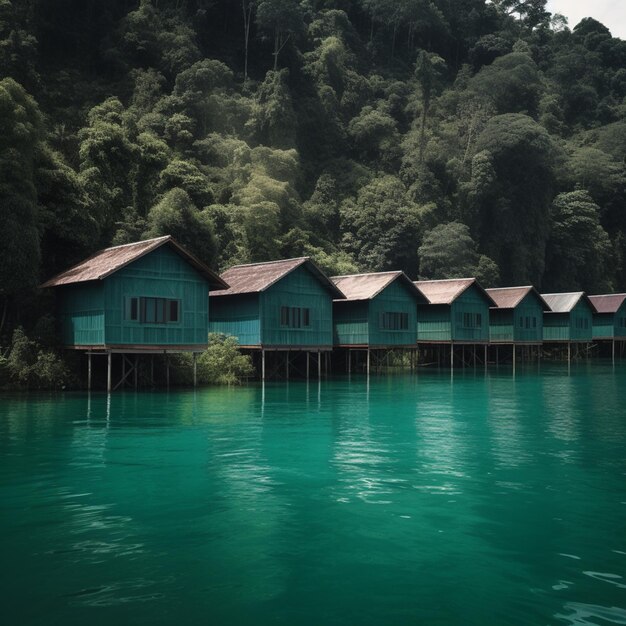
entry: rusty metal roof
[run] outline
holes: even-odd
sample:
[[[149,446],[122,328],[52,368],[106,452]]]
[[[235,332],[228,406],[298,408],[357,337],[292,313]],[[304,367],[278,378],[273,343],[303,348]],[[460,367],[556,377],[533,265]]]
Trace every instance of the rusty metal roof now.
[[[162,237],[108,248],[96,253],[80,263],[48,280],[41,287],[54,287],[103,279],[107,277],[149,253],[164,245],[168,245],[207,279],[213,289],[223,289],[229,286],[221,278],[193,255],[176,242],[170,235]]]
[[[626,300],[626,294],[607,294],[605,295],[599,295],[589,296],[589,299],[595,307],[598,313],[616,313]]]
[[[417,298],[421,301],[427,302],[427,299],[408,277],[403,271],[390,271],[386,272],[368,273],[330,277],[334,283],[342,292],[347,300],[356,301],[373,299],[390,284],[396,280],[401,280],[413,294]]]
[[[595,307],[584,292],[580,291],[581,292],[558,293],[548,294],[541,294],[542,297],[551,309],[547,312],[560,313],[567,313],[571,312],[581,299],[585,299],[593,310],[595,311]]]
[[[511,309],[516,308],[526,296],[532,293],[538,298],[545,310],[551,310],[547,303],[533,286],[523,286],[521,287],[494,288],[486,289],[486,291],[495,302],[497,306],[490,308]]]
[[[317,265],[308,256],[299,258],[233,266],[221,274],[221,278],[229,284],[229,288],[211,295],[214,296],[228,296],[263,292],[300,266],[305,265],[331,293],[332,298],[343,299],[344,295]]]
[[[458,279],[452,279],[421,281],[416,281],[414,283],[427,298],[431,304],[441,304],[450,305],[464,292],[470,287],[474,285],[483,293],[490,306],[496,306],[496,304],[486,291],[482,287],[475,278],[460,278]]]

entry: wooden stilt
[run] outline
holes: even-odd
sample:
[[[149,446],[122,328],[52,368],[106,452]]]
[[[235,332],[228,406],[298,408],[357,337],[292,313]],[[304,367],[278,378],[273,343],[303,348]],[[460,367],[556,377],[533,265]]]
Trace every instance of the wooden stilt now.
[[[169,391],[170,383],[170,366],[169,357],[166,353],[166,386]]]
[[[366,366],[367,374],[369,377],[370,371],[370,367],[371,359],[370,354],[370,350],[368,347],[367,352],[367,364]]]
[[[486,371],[487,367],[488,353],[488,348],[486,344],[485,343],[483,352],[484,364],[484,368]]]
[[[134,387],[136,391],[138,387],[138,355],[135,355],[134,362]]]
[[[288,350],[286,353],[286,380],[289,380],[289,373],[290,375],[289,368],[289,361],[290,353]]]
[[[450,348],[450,366],[452,370],[454,367],[454,345],[455,344],[451,343]]]
[[[92,356],[91,352],[88,352],[88,385],[87,383],[88,390],[91,390],[92,382]]]
[[[123,353],[122,356],[122,383],[125,387],[126,371],[126,357]],[[119,382],[116,387],[119,386]]]
[[[261,377],[263,381],[265,380],[266,376],[266,358],[265,351],[266,350],[262,349],[261,354]]]
[[[197,388],[197,355],[194,351],[193,356],[193,386]]]
[[[112,354],[109,350],[108,354],[107,373],[107,392],[111,393],[112,387]]]
[[[317,352],[317,356],[318,376],[318,380],[321,380],[322,376],[321,361],[321,352],[319,349]]]
[[[306,353],[306,379],[309,380],[310,368],[310,353],[308,350]]]
[[[615,339],[613,339],[612,342],[612,362],[614,365],[615,361]]]
[[[350,376],[351,372],[351,360],[352,362],[351,354],[352,354],[350,349],[348,349],[347,352],[347,371]]]
[[[151,385],[154,386],[154,355],[151,355]]]
[[[513,355],[512,359],[513,369],[513,374],[515,374],[516,370],[516,344],[513,344]]]
[[[568,357],[568,363],[572,362],[571,361],[571,344],[572,343],[568,342],[568,347],[567,351]]]

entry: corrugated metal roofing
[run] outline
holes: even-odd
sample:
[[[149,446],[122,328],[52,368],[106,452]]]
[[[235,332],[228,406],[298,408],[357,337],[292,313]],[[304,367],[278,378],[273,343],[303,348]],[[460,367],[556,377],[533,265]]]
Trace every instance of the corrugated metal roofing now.
[[[544,306],[544,310],[549,310],[549,306],[533,286],[522,286],[520,287],[494,288],[486,289],[486,291],[495,302],[497,306],[491,308],[511,309],[517,307],[520,303],[529,293],[534,292]]]
[[[598,313],[616,313],[622,305],[626,299],[626,294],[608,294],[604,295],[599,295],[589,296],[589,299],[595,307]]]
[[[108,248],[100,251],[78,264],[45,282],[41,287],[53,287],[97,280],[101,280],[107,277],[163,245],[168,245],[194,267],[202,275],[207,279],[213,289],[223,289],[228,286],[221,278],[193,255],[186,250],[169,235],[161,237]]]
[[[474,284],[484,293],[491,306],[496,306],[495,302],[481,286],[475,278],[460,278],[458,279],[432,280],[430,281],[416,281],[414,283],[427,298],[431,304],[441,304],[450,305],[467,289]]]
[[[427,299],[408,277],[403,271],[390,271],[384,272],[357,274],[331,277],[331,279],[344,295],[346,299],[356,301],[373,299],[392,282],[398,279],[402,280],[406,285],[420,300],[427,301]]]
[[[581,291],[581,292],[558,293],[548,294],[541,294],[542,297],[546,302],[550,308],[551,312],[558,313],[569,313],[577,305],[581,298],[585,299],[590,303],[591,308],[595,310],[593,303],[591,303],[585,293]]]
[[[329,290],[334,298],[343,299],[344,295],[335,285],[317,266],[308,256],[299,258],[243,265],[234,266],[222,273],[221,277],[230,287],[211,296],[225,296],[263,292],[285,276],[306,263],[308,268]]]

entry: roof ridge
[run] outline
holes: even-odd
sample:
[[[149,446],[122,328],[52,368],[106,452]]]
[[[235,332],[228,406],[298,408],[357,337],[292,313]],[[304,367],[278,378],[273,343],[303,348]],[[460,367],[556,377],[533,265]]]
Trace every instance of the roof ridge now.
[[[362,276],[385,275],[395,274],[396,275],[402,274],[404,272],[401,270],[388,270],[390,271],[374,272],[366,272],[351,274],[338,275],[329,277],[331,280],[343,278],[350,278]]]
[[[422,282],[420,283],[429,282],[443,282],[460,281],[469,280],[473,281],[477,281],[478,280],[474,277],[460,277],[460,278],[438,279],[418,280],[412,282]]]
[[[622,293],[601,294],[588,295],[589,298],[608,297],[614,297],[625,296],[626,298],[626,292]]]
[[[531,285],[526,285],[522,286],[500,287],[487,288],[484,290],[489,291],[501,290],[522,289],[531,289],[535,288]]]
[[[172,235],[166,235],[157,237],[124,244],[120,244],[115,246],[111,246],[100,250],[91,256],[94,256],[105,251],[117,249],[124,247],[127,247],[141,245],[151,243],[158,241],[163,241],[168,239],[172,239]]]
[[[281,259],[269,261],[262,262],[248,263],[234,265],[223,271],[225,272],[235,268],[248,267],[263,265],[269,265],[274,264],[285,263],[289,261],[299,261],[312,260],[310,256],[306,256],[302,257],[297,257],[286,259]]]

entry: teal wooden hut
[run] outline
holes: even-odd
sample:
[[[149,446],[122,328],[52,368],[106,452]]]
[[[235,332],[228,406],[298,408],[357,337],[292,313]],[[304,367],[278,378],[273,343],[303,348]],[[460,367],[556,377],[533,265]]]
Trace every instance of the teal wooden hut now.
[[[331,277],[331,279],[340,291],[344,294],[345,298],[335,300],[333,305],[334,329],[334,346],[345,348],[380,348],[415,347],[417,340],[417,307],[421,304],[427,304],[428,300],[402,271],[384,272]]]
[[[544,322],[543,337],[544,343],[583,343],[592,341],[593,333],[593,316],[596,311],[595,307],[584,292],[572,292],[566,293],[541,294],[549,309],[544,312]]]
[[[75,266],[47,281],[41,287],[54,287],[57,292],[58,316],[61,327],[62,342],[66,347],[79,350],[104,352],[109,355],[108,389],[111,388],[111,353],[174,352],[189,351],[194,353],[206,349],[208,341],[208,321],[209,291],[228,287],[224,281],[170,236],[103,249]]]
[[[530,285],[522,287],[496,288],[485,290],[497,305],[490,308],[490,344],[516,344],[535,345],[543,343],[543,313],[550,308],[536,289]]]
[[[333,344],[332,300],[344,297],[334,284],[309,257],[235,266],[222,273],[221,278],[229,284],[230,288],[210,294],[211,310],[210,331],[235,336],[241,347],[248,350],[262,350],[262,377],[265,377],[265,351],[302,351],[307,353],[307,371],[309,352],[331,352]]]
[[[475,278],[419,281],[414,283],[428,299],[429,304],[420,306],[418,313],[418,342],[446,344],[454,343],[485,344],[489,343],[489,309],[497,305]]]
[[[609,294],[603,295],[588,296],[596,311],[593,315],[593,325],[592,338],[595,340],[611,340],[626,341],[626,294]]]

